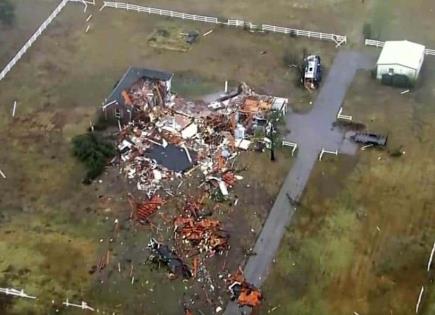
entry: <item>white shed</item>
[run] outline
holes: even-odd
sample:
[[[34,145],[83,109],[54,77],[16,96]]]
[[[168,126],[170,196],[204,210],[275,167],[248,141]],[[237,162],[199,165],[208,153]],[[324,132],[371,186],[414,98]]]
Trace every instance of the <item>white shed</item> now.
[[[405,40],[403,41],[386,41],[377,63],[377,79],[382,79],[382,75],[386,74],[395,75],[393,74],[405,75],[412,81],[416,81],[420,72],[424,60],[425,52],[425,46]]]

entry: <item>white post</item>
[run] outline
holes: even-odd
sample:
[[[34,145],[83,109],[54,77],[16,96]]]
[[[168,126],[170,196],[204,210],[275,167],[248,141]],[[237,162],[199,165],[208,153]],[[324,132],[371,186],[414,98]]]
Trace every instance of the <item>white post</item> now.
[[[208,31],[202,35],[203,37],[207,36],[213,32],[213,29]]]
[[[428,263],[427,267],[427,271],[429,272],[431,267],[432,262],[434,254],[435,254],[435,241],[431,252],[431,253]]]
[[[118,123],[119,131],[122,131],[121,123],[119,119],[118,118]]]
[[[13,104],[12,117],[15,117],[15,115],[17,103],[15,100]]]
[[[225,81],[225,94],[229,93],[228,92],[228,81]]]
[[[416,314],[418,314],[421,301],[423,293],[424,293],[424,286],[422,286],[418,299],[416,306]]]
[[[320,154],[319,155],[319,159],[317,160],[321,161],[323,156],[325,153],[332,154],[338,156],[338,150],[334,151],[331,151],[325,150],[323,147]]]
[[[2,170],[0,170],[0,175],[5,179],[6,179],[6,175],[4,174]]]
[[[337,119],[342,119],[352,121],[352,116],[347,115],[343,115],[342,113],[343,109],[341,106],[340,109],[337,115]]]
[[[283,146],[287,146],[292,147],[292,156],[294,156],[294,154],[298,147],[297,143],[295,143],[283,140],[282,143]]]

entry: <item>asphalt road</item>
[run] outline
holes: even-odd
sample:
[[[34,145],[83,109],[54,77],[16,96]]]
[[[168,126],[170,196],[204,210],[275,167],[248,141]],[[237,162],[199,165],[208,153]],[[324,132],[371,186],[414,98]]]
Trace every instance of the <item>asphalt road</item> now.
[[[311,111],[306,114],[289,114],[287,118],[287,125],[290,130],[287,140],[298,143],[298,150],[295,162],[287,176],[271,210],[254,247],[255,256],[250,256],[244,270],[247,280],[256,286],[260,288],[268,274],[281,240],[290,221],[297,207],[289,201],[288,195],[295,201],[299,200],[304,190],[316,161],[322,148],[333,151],[337,150],[344,153],[354,153],[355,147],[347,141],[343,133],[332,126],[348,89],[358,69],[371,69],[374,65],[374,61],[370,56],[354,51],[339,51],[327,76]],[[241,309],[234,303],[230,302],[225,311],[224,315],[248,314],[250,309]]]

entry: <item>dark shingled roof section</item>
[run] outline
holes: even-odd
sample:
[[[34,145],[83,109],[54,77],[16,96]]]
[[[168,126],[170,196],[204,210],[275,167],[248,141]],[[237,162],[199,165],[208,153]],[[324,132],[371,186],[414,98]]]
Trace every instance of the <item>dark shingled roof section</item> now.
[[[116,100],[119,104],[124,105],[124,101],[122,95],[121,96],[122,91],[130,89],[132,85],[142,78],[145,78],[153,80],[168,81],[173,77],[173,73],[143,68],[133,67],[129,67],[129,68],[117,84],[110,95],[107,99],[106,104]]]
[[[148,158],[155,160],[158,164],[163,166],[170,170],[177,172],[182,172],[192,167],[193,166],[188,159],[185,150],[179,147],[172,144],[168,144],[165,148],[157,145],[153,145],[145,154]],[[193,162],[196,160],[196,153],[190,150],[189,152]]]

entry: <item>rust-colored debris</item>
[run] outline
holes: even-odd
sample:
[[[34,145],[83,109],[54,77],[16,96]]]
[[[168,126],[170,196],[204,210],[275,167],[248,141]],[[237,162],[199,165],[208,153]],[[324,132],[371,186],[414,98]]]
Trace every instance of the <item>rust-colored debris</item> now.
[[[128,198],[131,209],[131,218],[142,223],[147,223],[153,229],[150,219],[156,212],[163,217],[163,229],[161,224],[152,232],[157,232],[159,238],[163,238],[162,231],[169,231],[173,223],[175,238],[161,243],[152,238],[149,247],[155,262],[168,268],[171,280],[178,276],[185,278],[195,277],[202,284],[211,288],[203,291],[210,305],[214,304],[207,293],[214,291],[215,287],[206,265],[206,258],[229,249],[229,236],[224,230],[221,222],[212,217],[217,211],[218,204],[210,206],[210,200],[221,202],[228,201],[236,206],[238,199],[231,190],[242,177],[235,173],[235,164],[241,150],[246,151],[259,141],[255,135],[259,131],[266,131],[268,114],[272,109],[285,112],[288,100],[278,106],[277,97],[258,94],[242,83],[237,90],[208,103],[201,101],[190,101],[170,92],[170,83],[163,80],[143,77],[121,92],[123,102],[107,107],[107,118],[122,113],[119,126],[120,129],[117,146],[119,153],[113,163],[118,163],[121,171],[129,185],[133,185],[148,199],[136,199],[130,194]],[[259,304],[262,297],[261,292],[246,281],[241,270],[230,279],[229,287],[232,297],[240,305],[255,306]],[[171,212],[157,211],[161,206],[172,198],[186,201],[179,216],[173,218]],[[110,254],[106,254],[98,263],[97,269],[100,270],[110,263]],[[201,191],[196,198],[183,194],[183,192],[197,196],[197,192],[191,192],[196,187]],[[191,311],[185,308],[185,315],[192,315]],[[114,235],[116,236],[119,228],[116,223]],[[189,259],[189,266],[181,259]],[[226,257],[222,269],[226,270]],[[235,196],[235,202],[230,201]]]
[[[133,212],[132,213],[132,217],[137,220],[141,222],[147,222],[149,217],[155,213],[164,203],[164,201],[159,195],[155,195],[149,200],[145,201],[141,203],[135,201],[134,197],[130,194],[128,199]]]
[[[191,217],[179,216],[174,221],[174,231],[183,237],[182,238],[190,242],[192,245],[197,246],[202,250],[212,253],[218,252],[228,248],[228,234],[221,229],[220,221],[208,219],[195,219]]]
[[[125,89],[121,94],[124,100],[124,103],[127,105],[132,106],[133,104],[131,99],[127,91]]]
[[[227,171],[222,177],[223,181],[228,185],[230,186],[234,186],[235,182],[236,182],[236,178],[234,173],[230,171]]]
[[[196,278],[198,271],[198,270],[200,263],[200,259],[197,255],[193,260],[192,273],[193,278]]]
[[[186,307],[184,311],[184,315],[193,315],[193,313],[190,309]]]
[[[254,307],[260,304],[262,299],[262,294],[258,288],[247,282],[244,276],[243,271],[239,268],[237,272],[229,277],[228,281],[229,283],[228,289],[231,295],[231,299],[237,302],[240,307],[245,306]]]

